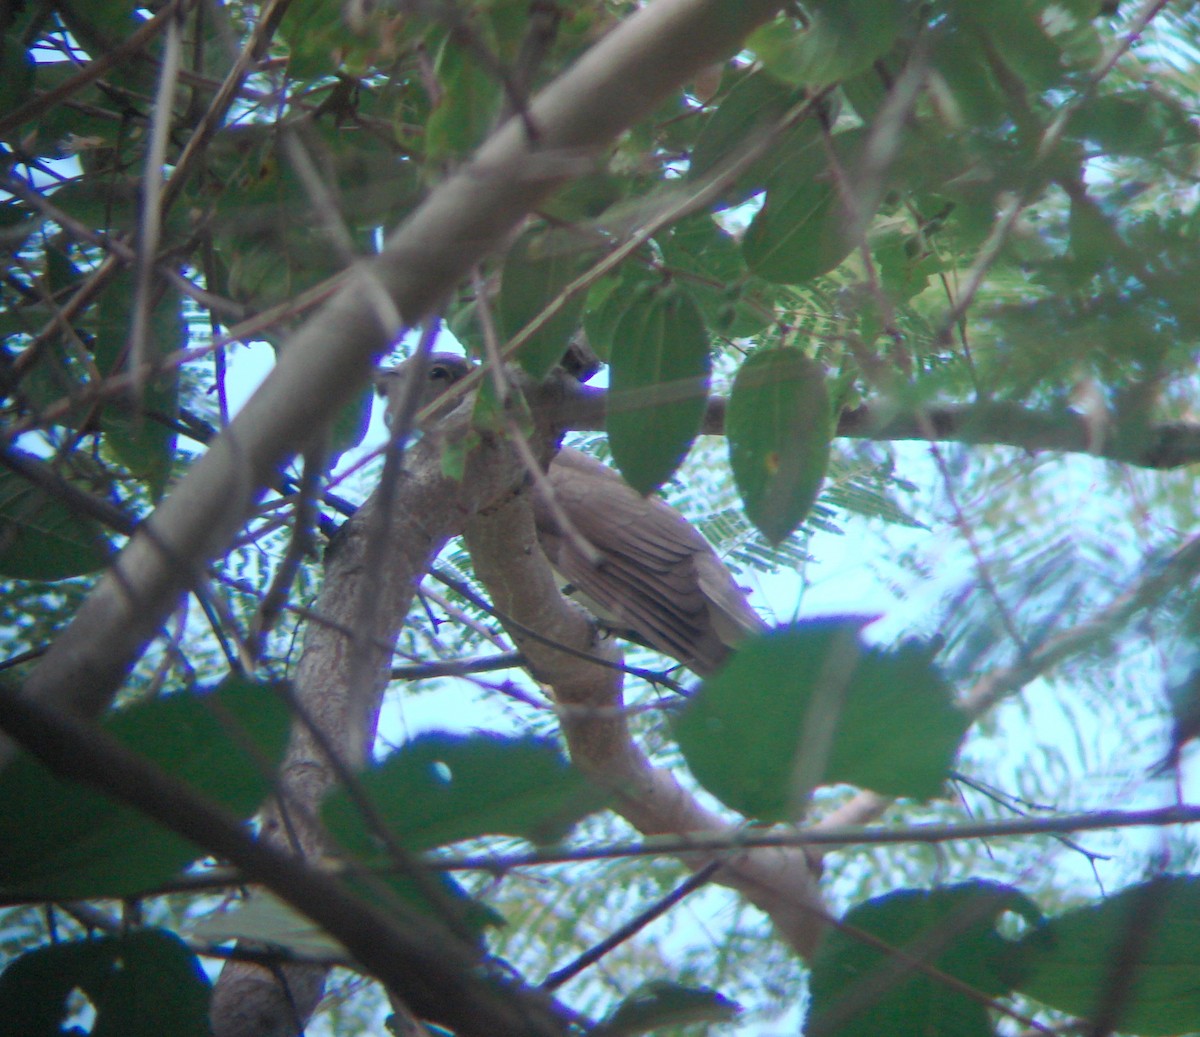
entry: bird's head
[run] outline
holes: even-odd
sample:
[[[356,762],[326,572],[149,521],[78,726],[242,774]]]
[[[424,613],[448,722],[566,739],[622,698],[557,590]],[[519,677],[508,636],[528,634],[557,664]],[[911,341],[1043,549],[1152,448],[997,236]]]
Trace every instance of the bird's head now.
[[[475,366],[469,359],[455,354],[438,352],[431,354],[422,365],[418,358],[409,359],[396,366],[380,370],[376,376],[376,392],[388,402],[384,422],[390,428],[399,414],[406,409],[414,415],[431,403],[468,374]],[[423,374],[414,399],[408,399],[412,391],[408,387],[413,377],[423,370]]]

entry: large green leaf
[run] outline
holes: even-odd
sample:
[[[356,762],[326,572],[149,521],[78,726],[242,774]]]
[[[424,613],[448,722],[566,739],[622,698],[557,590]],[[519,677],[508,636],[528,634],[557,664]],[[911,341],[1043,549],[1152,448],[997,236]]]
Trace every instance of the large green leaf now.
[[[716,110],[706,121],[693,149],[688,170],[689,179],[701,180],[740,156],[746,147],[752,146],[765,134],[772,131],[782,117],[805,96],[803,91],[787,85],[764,71],[747,75],[734,85]],[[815,118],[804,121],[780,140],[773,141],[769,150],[741,175],[725,195],[726,205],[739,204],[761,189],[771,176],[793,156],[807,148],[820,146],[820,123]]]
[[[60,899],[133,894],[168,880],[182,867],[199,856],[202,850],[135,811],[83,786],[63,780],[27,756],[21,756],[0,775],[0,889],[6,893]],[[269,685],[231,678],[210,694],[179,693],[131,706],[112,715],[104,727],[126,746],[242,817],[250,814],[271,790],[270,774],[282,754],[289,727],[289,713],[275,690]]]
[[[162,930],[146,929],[115,936],[54,944],[30,951],[13,960],[0,976],[0,1031],[17,1037],[44,1037],[84,1031],[62,1029],[74,994],[82,990],[96,1013],[87,1032],[97,1037],[207,1037],[211,1032],[209,1021],[210,983],[196,958],[176,935]]]
[[[853,227],[864,224],[874,210],[874,198],[856,198],[854,203],[859,209],[852,220],[835,182],[835,172],[824,149],[809,148],[802,152],[770,181],[763,206],[749,226],[743,241],[743,254],[750,269],[764,279],[785,284],[801,284],[833,269],[846,258],[855,244]],[[861,131],[852,131],[832,137],[833,148],[844,182],[852,190],[857,155],[864,139]]]
[[[0,574],[19,579],[53,581],[97,571],[107,564],[112,550],[99,523],[74,511],[21,476],[5,468],[0,468]],[[30,455],[24,455],[32,462],[39,461]]]
[[[1197,954],[1197,934],[1200,930],[1200,880],[1193,876],[1167,876],[1127,889],[1102,901],[1049,919],[1023,939],[1014,954],[1017,990],[1063,1012],[1105,1023],[1105,1030],[1142,1035],[1165,1035],[1200,1031],[1200,958]]]
[[[501,323],[507,338],[511,338],[520,332],[577,277],[587,265],[587,256],[581,252],[576,238],[546,229],[535,229],[524,234],[513,246],[506,258],[502,277],[499,307]],[[578,328],[586,297],[581,291],[564,303],[558,312],[533,333],[517,353],[518,362],[534,378],[540,380],[563,358],[571,334]]]
[[[626,480],[641,493],[653,492],[671,477],[693,442],[705,413],[710,365],[707,330],[693,298],[675,284],[636,293],[615,329],[610,357],[611,373],[606,425],[613,457]]]
[[[726,426],[731,466],[749,518],[771,543],[778,544],[799,526],[817,498],[829,462],[832,410],[822,368],[797,350],[788,348],[757,351],[740,367],[727,405]]]
[[[136,477],[146,483],[156,498],[164,492],[176,458],[176,434],[170,422],[177,417],[179,406],[179,382],[177,370],[172,366],[167,372],[145,381],[140,397],[104,408],[101,418],[104,451],[114,457]],[[116,373],[130,361],[128,351],[135,300],[131,275],[124,274],[101,296],[96,313],[94,349],[98,368],[105,373]],[[186,345],[187,328],[180,311],[181,296],[175,291],[165,291],[152,305],[146,330],[144,362],[156,363]]]
[[[1005,996],[1010,990],[1002,975],[1007,943],[996,931],[997,918],[1009,911],[1035,922],[1039,916],[1036,906],[1016,890],[989,882],[971,882],[933,890],[901,890],[856,906],[842,920],[850,928],[829,931],[813,963],[808,1033],[845,1037],[990,1037],[994,1032],[984,1003],[912,967],[914,962],[930,965],[988,997]],[[858,935],[861,931],[897,953],[889,954]]]
[[[534,737],[511,738],[488,734],[460,735],[433,733],[414,739],[360,777],[361,786],[393,837],[409,850],[421,850],[484,835],[508,834],[542,842],[559,838],[581,817],[600,808],[602,800],[580,773],[572,769],[552,742]],[[322,812],[328,829],[342,848],[360,855],[376,855],[380,847],[349,796],[342,790],[331,795]]]
[[[492,126],[499,109],[503,92],[493,73],[466,44],[451,34],[445,40],[437,56],[435,68],[441,95],[426,125],[426,146],[429,157],[435,160],[456,159],[466,155],[478,145]]]
[[[809,18],[807,27],[802,28],[792,17],[783,16],[757,30],[747,39],[746,46],[760,59],[767,70],[783,81],[799,86],[822,87],[857,73],[890,50],[901,30],[906,4],[900,0],[810,0],[805,5]]]
[[[1067,136],[1082,142],[1094,154],[1135,156],[1151,159],[1163,148],[1195,144],[1197,140],[1197,128],[1184,108],[1171,98],[1139,89],[1098,97],[1076,111],[1067,125]]]
[[[618,270],[593,284],[587,295],[583,320],[583,325],[590,346],[603,361],[610,358],[617,328],[632,298],[639,292],[648,291],[657,281],[657,276],[641,262],[629,259]]]
[[[845,782],[888,795],[927,799],[940,793],[966,729],[966,718],[953,704],[951,690],[932,664],[925,647],[910,643],[890,652],[862,644],[857,636],[866,619],[833,618],[805,621],[748,641],[717,674],[708,679],[674,723],[679,745],[696,778],[724,802],[745,815],[771,822],[793,817],[798,780],[813,785]]]

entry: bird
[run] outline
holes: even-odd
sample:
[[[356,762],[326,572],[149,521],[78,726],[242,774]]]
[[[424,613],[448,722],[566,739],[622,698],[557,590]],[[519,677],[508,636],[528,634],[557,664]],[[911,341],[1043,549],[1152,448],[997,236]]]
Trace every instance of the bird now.
[[[766,626],[709,542],[681,513],[656,496],[643,496],[626,483],[618,472],[580,450],[563,446],[551,460],[544,481],[535,482],[530,493],[538,541],[551,566],[566,584],[566,591],[587,608],[610,631],[653,648],[705,678],[721,667],[735,648],[750,635],[764,630]],[[418,408],[425,406],[471,372],[474,363],[460,355],[438,352],[427,358]],[[376,388],[388,401],[388,424],[403,398],[402,388],[416,368],[411,360],[381,371]],[[557,517],[564,513],[573,529],[565,530]],[[558,512],[546,495],[552,493]]]

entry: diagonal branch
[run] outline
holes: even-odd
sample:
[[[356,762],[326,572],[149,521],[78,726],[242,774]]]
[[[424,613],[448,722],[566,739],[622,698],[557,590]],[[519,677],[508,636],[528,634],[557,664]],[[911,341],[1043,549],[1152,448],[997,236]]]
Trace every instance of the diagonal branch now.
[[[323,834],[314,821],[326,792],[349,770],[361,768],[369,756],[383,693],[389,681],[393,648],[421,578],[450,537],[460,532],[468,514],[504,499],[525,479],[525,469],[506,446],[486,436],[467,458],[464,477],[457,482],[444,473],[441,456],[448,442],[461,441],[468,433],[470,407],[458,408],[407,449],[403,472],[376,493],[350,518],[327,550],[325,578],[315,610],[327,621],[309,624],[295,678],[295,695],[306,723],[295,722],[278,781],[279,799],[265,810],[261,828],[266,842],[315,859],[326,850]],[[313,965],[289,965],[276,972],[246,961],[227,964],[213,992],[212,1030],[223,1037],[253,1033],[255,1020],[308,1018],[319,1000],[326,969]],[[535,401],[559,394],[561,383],[552,380],[530,392]],[[553,431],[544,425],[538,433],[543,452],[548,450]],[[363,616],[364,587],[370,587],[371,610]]]
[[[408,324],[417,323],[482,258],[503,242],[531,209],[569,179],[580,163],[563,159],[590,155],[646,114],[701,69],[734,52],[743,37],[775,12],[775,0],[658,0],[638,10],[583,55],[573,67],[536,97],[528,109],[540,137],[531,143],[519,120],[510,120],[489,139],[471,162],[441,185],[389,239],[383,252],[292,338],[265,384],[147,522],[150,531],[137,534],[28,680],[23,693],[52,704],[92,715],[103,709],[164,618],[206,563],[225,551],[275,471],[368,382],[374,362],[401,329],[380,324],[369,286],[381,283]]]
[[[623,676],[619,670],[580,658],[578,653],[617,654],[611,645],[597,645],[594,626],[579,607],[561,597],[549,565],[538,544],[528,495],[521,493],[496,508],[474,514],[464,533],[478,577],[486,586],[499,612],[517,622],[509,632],[536,678],[552,687],[571,754],[576,765],[615,793],[617,811],[643,834],[734,833],[738,828],[704,808],[667,770],[654,767],[631,738],[623,705]],[[713,880],[737,890],[770,916],[779,931],[801,955],[811,955],[821,931],[823,910],[810,861],[802,849],[774,848],[726,855],[687,853],[678,855],[691,868],[698,870],[715,860],[723,862]]]

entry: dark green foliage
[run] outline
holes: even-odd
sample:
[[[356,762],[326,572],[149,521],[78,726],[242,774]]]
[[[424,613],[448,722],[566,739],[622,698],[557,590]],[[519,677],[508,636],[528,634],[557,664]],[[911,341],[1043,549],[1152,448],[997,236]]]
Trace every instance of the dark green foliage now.
[[[1008,944],[995,930],[999,917],[1009,911],[1034,924],[1039,917],[1038,908],[1016,889],[979,881],[928,890],[901,890],[856,906],[843,919],[846,929],[830,933],[813,963],[811,1007],[807,1032],[817,1036],[865,1037],[883,1032],[899,1037],[988,1037],[993,1031],[984,999],[1004,996],[1011,988],[1003,977]],[[977,997],[939,981],[938,976],[920,970],[926,965],[968,987]]]
[[[954,707],[949,688],[930,660],[926,647],[913,643],[888,652],[861,644],[858,634],[866,619],[812,620],[775,630],[744,645],[720,671],[705,683],[673,725],[681,749],[695,777],[728,805],[749,817],[771,822],[791,819],[800,806],[797,797],[817,785],[846,782],[887,795],[925,799],[940,794],[967,726],[965,717]]]
[[[116,804],[97,792],[55,776],[41,764],[23,756],[0,773],[0,878],[0,892],[57,899],[129,895],[165,882],[204,852],[180,837],[167,832],[130,807]],[[120,742],[240,816],[253,811],[270,789],[270,768],[281,758],[290,716],[275,687],[231,678],[208,695],[182,692],[131,706],[115,714],[105,726]]]
[[[676,283],[646,287],[636,292],[614,330],[611,355],[610,401],[606,423],[612,455],[626,480],[643,494],[658,488],[670,478],[694,441],[704,412],[710,366],[708,338],[699,309],[687,291]]]
[[[167,84],[169,23],[130,48],[162,3],[1,3],[0,432],[15,468],[31,461],[97,503],[88,510],[44,480],[0,470],[0,632],[20,678],[66,625],[124,534],[187,474],[239,394],[240,360],[277,348],[450,174],[491,175],[470,161],[503,116],[532,143],[527,176],[569,177],[459,286],[427,306],[478,357],[485,314],[508,342],[596,263],[611,264],[530,337],[514,359],[536,378],[551,369],[580,328],[607,368],[606,442],[592,442],[642,493],[663,489],[709,537],[745,586],[771,575],[754,606],[781,627],[746,645],[698,690],[626,677],[624,707],[602,715],[663,767],[684,759],[711,793],[749,821],[821,820],[864,789],[903,799],[877,822],[890,828],[1172,800],[1174,771],[1190,797],[1187,713],[1169,714],[1164,658],[1189,658],[1197,636],[1194,552],[1200,221],[1196,213],[1200,25],[1192,5],[1073,0],[803,0],[789,5],[602,148],[544,140],[535,96],[644,5],[627,0],[380,3],[292,0],[277,27],[259,26],[264,4],[182,4],[178,78]],[[710,890],[633,937],[560,993],[584,1028],[611,1035],[728,1026],[740,1001],[739,1032],[964,1037],[1029,1028],[998,1016],[1014,1003],[1040,1023],[1152,1035],[1198,1031],[1194,835],[1182,826],[1143,843],[1073,834],[1092,856],[1077,870],[1049,837],[846,845],[824,858],[827,903],[848,925],[828,932],[807,976],[754,909]],[[432,698],[455,686],[472,704],[436,719],[473,732],[414,737],[361,775],[361,789],[407,855],[489,854],[489,869],[412,883],[346,789],[323,808],[337,851],[372,870],[346,881],[383,910],[400,900],[460,923],[467,945],[504,955],[487,966],[536,983],[667,894],[684,869],[667,856],[512,867],[512,853],[626,850],[630,838],[556,746],[561,720],[524,675],[484,673],[417,684]],[[371,492],[374,467],[337,485],[312,539],[291,487],[282,471],[228,555],[190,576],[197,590],[128,678],[129,696],[153,699],[114,714],[109,728],[128,745],[244,818],[259,806],[292,718],[269,683],[232,682],[205,696],[235,661],[262,674],[291,673],[301,659],[328,534]],[[89,940],[63,911],[16,907],[0,919],[0,1032],[59,1033],[63,1006],[92,1002],[95,1033],[205,1033],[206,984],[175,937],[206,905],[191,892],[130,904],[126,936]],[[12,900],[128,896],[172,880],[205,851],[23,759],[0,773],[0,891]],[[512,647],[473,599],[427,585],[400,638],[401,663],[471,661]],[[271,947],[338,952],[310,924],[259,896],[198,939],[249,936]],[[289,445],[334,459],[364,438],[366,393]],[[489,381],[476,435],[445,455],[444,470],[461,477],[474,444],[530,416],[521,400],[500,401]],[[266,587],[280,574],[289,605],[250,662]],[[356,975],[333,1032],[366,1032],[374,1023]],[[852,616],[804,621],[830,589]],[[235,57],[262,28],[246,78],[231,76]],[[1181,876],[1140,882],[1149,852]],[[1021,704],[992,711],[987,703],[1038,678]],[[470,557],[455,545],[444,558],[469,582]],[[168,192],[153,220],[145,212],[157,179]],[[969,739],[961,700],[984,713]],[[1168,752],[1168,775],[1142,778]],[[857,613],[888,612],[873,630]],[[1114,897],[1087,886],[1093,869]]]
[[[361,785],[390,834],[406,849],[416,851],[486,835],[507,834],[541,842],[560,839],[577,820],[598,808],[603,800],[578,772],[571,769],[554,745],[537,738],[504,738],[492,735],[427,734],[411,741],[361,777]],[[334,795],[323,811],[326,825],[342,847],[357,854],[374,854],[383,849],[345,791]]]
[[[88,1032],[103,1037],[157,1037],[168,1033],[182,1037],[206,1037],[210,1032],[208,1014],[210,985],[195,956],[175,934],[161,930],[143,929],[115,937],[101,937],[46,946],[12,961],[0,975],[0,1015],[6,1032],[25,1037],[45,1037],[79,1030],[63,1031],[62,1023],[74,996],[81,991],[97,1014]]]
[[[1200,968],[1196,954],[1196,935],[1200,917],[1200,884],[1194,876],[1163,876],[1094,903],[1046,920],[1026,935],[1012,951],[1013,982],[1018,990],[1062,1012],[1107,1023],[1107,1028],[1148,1037],[1196,1031],[1200,1026]]]

